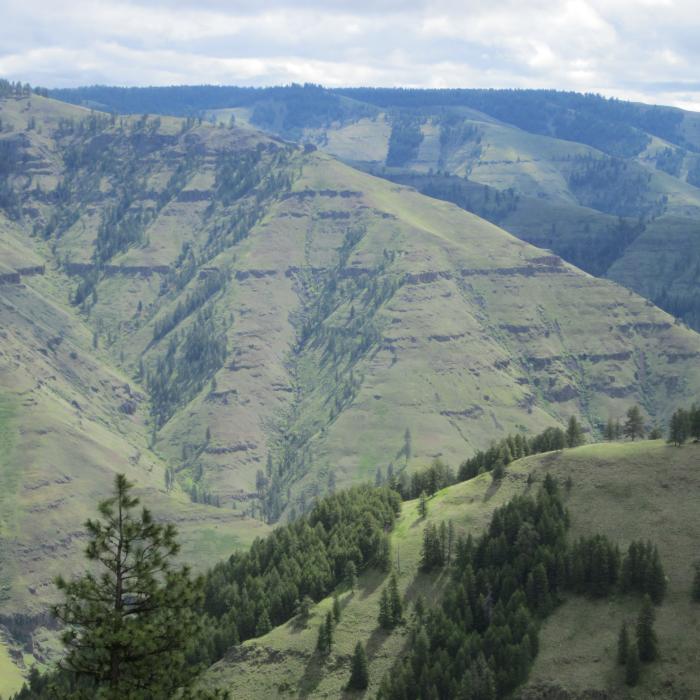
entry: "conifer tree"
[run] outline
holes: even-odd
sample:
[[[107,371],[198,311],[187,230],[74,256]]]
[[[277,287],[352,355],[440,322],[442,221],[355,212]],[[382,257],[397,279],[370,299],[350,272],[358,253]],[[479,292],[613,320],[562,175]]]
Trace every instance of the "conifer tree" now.
[[[688,413],[682,409],[679,409],[674,412],[670,421],[669,436],[669,442],[680,447],[688,439],[690,432],[690,418]]]
[[[264,608],[261,613],[258,619],[256,626],[256,636],[262,636],[268,633],[272,628],[268,612],[266,608]]]
[[[638,437],[644,437],[644,421],[639,407],[635,405],[627,411],[627,418],[624,427],[624,434],[633,440]]]
[[[349,586],[351,591],[354,591],[357,581],[357,571],[355,563],[349,559],[345,566],[344,575],[345,582]]]
[[[329,646],[326,627],[325,622],[322,622],[319,626],[316,649],[322,655],[328,654],[329,650]]]
[[[325,630],[325,634],[328,654],[332,649],[334,638],[334,625],[333,616],[330,610],[326,615],[325,624],[324,622]]]
[[[610,441],[614,441],[616,437],[616,433],[615,426],[613,419],[609,418],[606,425],[604,432],[604,436],[605,440]]]
[[[628,647],[626,654],[626,665],[625,680],[626,684],[632,687],[636,686],[639,680],[640,672],[640,657],[637,645],[633,642],[631,642]]]
[[[617,659],[617,663],[620,665],[625,665],[627,661],[627,656],[630,644],[630,641],[627,623],[623,621],[618,638]]]
[[[418,511],[421,518],[425,518],[427,515],[428,506],[427,508],[427,496],[425,491],[421,491],[419,498]]]
[[[351,665],[351,673],[347,688],[353,690],[363,690],[367,688],[369,681],[367,656],[363,645],[358,640],[353,655]]]
[[[337,593],[334,593],[333,598],[333,605],[332,609],[334,622],[336,623],[340,621],[341,615],[341,609]]]
[[[121,474],[116,476],[113,496],[99,504],[98,511],[103,520],[88,520],[85,525],[88,533],[87,557],[96,567],[81,577],[68,581],[60,577],[55,581],[65,600],[53,608],[54,616],[66,626],[62,638],[66,651],[61,667],[80,676],[91,678],[100,691],[100,696],[114,700],[142,692],[150,698],[165,698],[187,683],[193,671],[185,661],[185,654],[191,641],[198,636],[199,626],[195,611],[201,598],[202,580],[191,581],[188,568],[173,569],[172,561],[179,550],[174,526],[157,524],[145,507],[138,516],[134,512],[140,501],[131,494],[133,485]]]
[[[566,432],[566,438],[567,446],[570,448],[576,447],[584,443],[584,438],[581,426],[575,416],[572,415],[569,419]]]
[[[389,583],[389,601],[388,599],[392,625],[400,624],[403,618],[403,605],[399,591],[396,576],[392,574]]]
[[[650,597],[646,594],[638,617],[636,629],[637,644],[640,662],[648,663],[656,659],[658,655],[658,640],[654,628],[653,628],[655,616],[653,605]]]
[[[387,588],[384,588],[380,596],[378,621],[382,629],[388,630],[393,627],[391,609],[391,605]]]
[[[692,600],[695,602],[700,603],[700,562],[696,562],[694,567],[695,571],[693,579],[692,594]]]

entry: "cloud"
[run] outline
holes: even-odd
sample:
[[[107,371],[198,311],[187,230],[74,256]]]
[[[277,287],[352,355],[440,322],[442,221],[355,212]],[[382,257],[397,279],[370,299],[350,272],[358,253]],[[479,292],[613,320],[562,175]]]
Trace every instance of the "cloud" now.
[[[0,76],[52,87],[98,83],[140,85],[215,83],[269,85],[301,80],[331,85],[398,85],[436,87],[547,87],[599,92],[651,102],[665,102],[700,108],[700,91],[694,69],[700,62],[700,14],[689,0],[489,0],[425,0],[416,2],[393,0],[269,0],[72,0],[68,4],[47,0],[0,0]]]

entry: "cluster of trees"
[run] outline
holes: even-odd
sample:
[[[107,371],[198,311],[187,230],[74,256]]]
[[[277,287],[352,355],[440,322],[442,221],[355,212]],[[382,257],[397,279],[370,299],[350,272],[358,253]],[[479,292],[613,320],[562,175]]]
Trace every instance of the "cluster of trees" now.
[[[652,199],[650,189],[651,174],[635,163],[612,157],[596,157],[588,155],[575,157],[569,179],[569,185],[581,204],[611,214],[622,216],[657,216],[664,212],[666,202],[664,198]]]
[[[390,554],[388,534],[400,509],[400,498],[388,488],[377,489],[366,486],[352,489],[320,499],[309,512],[288,525],[279,527],[265,539],[256,540],[248,552],[231,556],[229,560],[214,567],[207,576],[204,586],[204,611],[207,617],[207,634],[198,644],[198,659],[210,663],[221,657],[225,650],[233,644],[267,632],[273,626],[281,624],[304,609],[304,599],[316,602],[344,582],[353,587],[356,573],[371,566],[388,570]],[[328,647],[332,645],[332,621],[329,626]]]
[[[393,118],[391,134],[389,139],[388,150],[385,163],[389,167],[400,167],[417,157],[419,147],[423,140],[421,126],[423,119],[416,115],[408,113],[397,113]]]
[[[618,664],[625,666],[625,681],[628,686],[637,686],[641,670],[641,663],[650,663],[658,657],[658,639],[654,629],[655,613],[651,598],[646,594],[635,627],[635,637],[633,641],[629,634],[627,621],[623,621],[618,638],[617,657]]]
[[[153,333],[153,341],[157,342],[175,328],[179,323],[201,307],[212,297],[221,290],[230,278],[230,274],[216,269],[207,274],[202,284],[188,294],[184,300],[179,302],[173,311],[164,315],[155,322]]]
[[[22,83],[19,81],[14,82],[4,79],[0,79],[0,98],[16,97],[23,97],[30,96],[32,92],[32,89],[29,83]]]
[[[459,467],[458,476],[460,481],[467,480],[481,473],[496,470],[501,470],[512,461],[528,455],[578,446],[584,442],[583,430],[576,416],[571,416],[568,422],[566,431],[556,427],[547,428],[541,433],[529,438],[523,434],[510,435],[493,445],[487,450],[478,451],[474,456],[464,461]]]
[[[453,579],[440,605],[426,615],[421,611],[411,632],[411,652],[383,679],[378,697],[387,700],[410,697],[492,699],[506,696],[525,680],[538,649],[538,621],[551,612],[565,590],[601,598],[618,591],[645,595],[650,602],[661,603],[665,590],[665,577],[656,547],[649,543],[633,542],[621,562],[619,548],[601,535],[583,538],[570,545],[566,536],[569,520],[554,479],[547,475],[537,497],[517,497],[494,513],[486,533],[478,541],[460,536],[456,542],[451,574]],[[440,536],[424,539],[423,557],[439,562]]]
[[[558,589],[556,554],[565,550],[566,514],[551,479],[536,498],[524,497],[516,498],[495,512],[487,532],[476,542],[470,537],[457,539],[452,585],[448,587],[440,605],[423,616],[412,633],[411,652],[383,679],[378,697],[387,700],[409,697],[464,698],[496,698],[508,693],[525,679],[538,647],[537,629],[539,616],[546,609],[549,599]]]
[[[157,358],[155,365],[149,368],[144,368],[143,375],[151,397],[151,412],[155,427],[160,427],[169,419],[179,405],[188,401],[200,391],[215,372],[219,370],[225,361],[227,349],[227,341],[225,332],[219,329],[213,317],[213,308],[208,306],[198,313],[194,321],[184,330],[172,335],[165,354]]]
[[[680,127],[683,119],[682,111],[667,107],[654,107],[647,109],[633,103],[603,97],[599,95],[547,90],[458,89],[364,88],[342,88],[332,92],[384,108],[418,109],[435,111],[458,107],[470,107],[531,132],[584,143],[616,156],[625,157],[635,156],[645,148],[649,140],[643,130],[677,144],[690,148]]]
[[[644,418],[639,407],[635,405],[627,410],[624,426],[619,419],[609,418],[604,428],[603,432],[605,440],[610,441],[618,440],[624,437],[633,440],[637,438],[644,438],[645,432]]]
[[[675,411],[670,420],[669,431],[669,442],[674,444],[680,446],[692,437],[696,441],[700,440],[700,407],[695,405],[688,409],[679,408]]]
[[[424,527],[421,554],[421,570],[428,571],[448,565],[452,562],[455,544],[455,533],[452,521],[446,522],[442,521],[439,526],[435,523],[429,523]]]
[[[382,591],[380,599],[378,621],[381,628],[385,630],[390,630],[403,622],[403,603],[398,588],[398,584],[395,574],[392,574],[388,584]]]

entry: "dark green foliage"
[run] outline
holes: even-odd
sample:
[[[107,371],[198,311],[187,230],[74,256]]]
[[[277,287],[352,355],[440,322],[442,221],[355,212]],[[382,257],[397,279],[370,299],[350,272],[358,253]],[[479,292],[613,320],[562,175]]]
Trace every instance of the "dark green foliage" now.
[[[628,410],[625,424],[624,425],[624,435],[634,440],[636,437],[644,438],[644,421],[639,407],[635,405]]]
[[[272,626],[280,625],[300,612],[299,602],[308,597],[315,602],[329,594],[337,585],[355,577],[357,571],[374,565],[386,533],[392,527],[400,507],[399,495],[384,487],[378,489],[364,486],[333,494],[319,500],[309,512],[288,525],[279,527],[265,539],[257,539],[247,553],[233,554],[228,561],[217,565],[208,574],[205,581],[204,611],[208,616],[207,633],[198,646],[197,659],[211,663],[221,657],[234,640],[242,641],[256,635],[261,618],[266,613]],[[327,648],[328,630],[319,635]]]
[[[684,443],[692,436],[697,439],[696,433],[700,431],[700,409],[694,405],[689,411],[680,408],[675,411],[671,418],[669,426],[669,442],[679,447]]]
[[[517,497],[494,513],[489,529],[477,543],[462,539],[457,543],[453,584],[447,587],[443,601],[439,607],[427,613],[425,625],[416,631],[411,654],[383,680],[379,695],[383,699],[403,698],[409,689],[412,697],[445,699],[459,697],[500,697],[509,692],[525,679],[537,649],[537,617],[547,612],[564,582],[558,574],[557,554],[565,551],[566,516],[555,486],[551,485],[552,494],[543,489],[536,498]],[[439,534],[434,529],[430,549],[438,550],[440,546]]]
[[[424,571],[429,571],[443,566],[445,562],[445,551],[440,536],[438,528],[434,523],[429,523],[424,527],[421,555],[421,569]]]
[[[339,622],[341,617],[341,608],[339,600],[337,593],[334,593],[333,598],[333,605],[332,609],[333,617],[335,623]]]
[[[581,205],[614,215],[632,217],[657,216],[665,212],[666,198],[653,199],[650,189],[651,174],[638,163],[618,158],[586,155],[575,157],[569,179],[569,185]]]
[[[627,662],[630,644],[630,640],[627,623],[623,621],[618,638],[617,653],[617,661],[618,665],[625,665]]]
[[[205,277],[203,284],[199,285],[194,291],[188,294],[184,301],[178,303],[174,311],[163,316],[154,323],[153,340],[158,341],[176,327],[179,323],[201,307],[213,296],[220,291],[228,280],[228,275],[218,270],[214,270]]]
[[[406,494],[407,499],[423,496],[431,496],[441,489],[446,487],[455,483],[455,476],[453,470],[441,460],[435,459],[428,468],[415,472],[411,475],[410,488]]]
[[[190,400],[202,389],[213,374],[222,366],[226,356],[227,342],[225,333],[218,328],[212,316],[211,306],[199,312],[193,323],[176,337],[171,337],[165,354],[158,359],[154,367],[146,371],[145,381],[151,395],[151,411],[158,427],[164,424],[174,412],[178,406]]]
[[[495,478],[502,478],[506,466],[512,461],[531,454],[564,449],[567,445],[567,437],[564,431],[556,427],[550,427],[532,438],[528,438],[521,434],[511,435],[494,444],[487,450],[478,452],[472,457],[464,461],[460,466],[458,473],[458,480],[462,481],[472,478],[485,471],[492,471],[498,466],[498,472]]]
[[[576,417],[572,415],[569,419],[566,432],[566,445],[570,448],[576,447],[584,443],[584,435],[581,426]]]
[[[88,520],[86,524],[89,538],[86,554],[100,569],[73,580],[56,579],[65,601],[54,607],[54,615],[66,626],[62,638],[67,650],[60,667],[82,678],[89,678],[94,688],[109,698],[136,697],[169,698],[176,689],[190,680],[196,669],[185,663],[185,653],[200,628],[196,611],[202,588],[201,580],[192,582],[187,568],[173,569],[172,560],[179,550],[174,526],[156,524],[146,508],[138,517],[133,512],[139,501],[130,494],[132,486],[122,474],[116,477],[114,496],[98,505],[103,520]]]
[[[399,113],[394,117],[389,141],[386,165],[390,167],[397,167],[402,166],[417,157],[419,147],[423,139],[421,128],[422,119],[414,115]]]
[[[635,592],[647,594],[655,604],[660,604],[663,600],[666,590],[666,578],[657,547],[650,542],[634,541],[630,545],[622,563],[621,576],[621,588],[623,592]]]
[[[589,538],[581,538],[572,546],[568,560],[569,582],[573,590],[578,593],[591,595],[595,597],[605,597],[610,594],[619,581],[620,567],[620,551],[605,536],[597,535]]]
[[[354,561],[350,559],[346,563],[343,576],[344,581],[351,591],[354,591],[357,580],[357,572],[356,565]]]
[[[379,607],[378,622],[381,628],[385,630],[390,630],[393,626],[389,598],[388,589],[384,588],[380,596]]]
[[[363,690],[367,688],[369,681],[367,656],[364,647],[362,643],[358,641],[355,647],[351,663],[351,673],[347,688],[350,690]]]
[[[646,594],[637,620],[636,631],[637,646],[639,653],[639,659],[644,663],[648,663],[655,660],[658,656],[658,640],[654,629],[655,613],[651,598]]]
[[[629,644],[626,654],[626,660],[625,681],[627,685],[633,687],[637,685],[639,680],[641,669],[640,660],[640,656],[637,644],[632,641]]]
[[[694,572],[691,595],[693,601],[700,604],[700,562],[696,562],[694,566]]]
[[[419,498],[418,511],[421,518],[426,518],[428,510],[427,501],[427,496],[425,491],[421,491]]]

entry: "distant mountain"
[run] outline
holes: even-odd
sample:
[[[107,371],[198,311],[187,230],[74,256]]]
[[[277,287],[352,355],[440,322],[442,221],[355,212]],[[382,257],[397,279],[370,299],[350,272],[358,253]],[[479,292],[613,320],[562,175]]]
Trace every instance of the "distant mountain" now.
[[[188,557],[201,565],[248,541],[270,523],[306,510],[318,493],[418,467],[438,456],[454,465],[508,430],[538,431],[578,414],[591,434],[638,402],[649,425],[662,425],[676,406],[691,403],[700,388],[700,337],[646,300],[610,281],[593,277],[548,251],[531,246],[472,213],[352,167],[310,145],[300,146],[245,126],[215,126],[192,117],[111,116],[33,95],[0,99],[2,170],[0,177],[0,464],[3,555],[1,621],[22,636],[42,622],[52,576],[81,554],[83,521],[115,471],[125,471],[182,529]],[[592,218],[592,236],[613,226],[625,237],[634,222],[575,205],[574,211]],[[552,211],[568,206],[570,189],[544,200]],[[537,194],[518,199],[518,208],[536,213]],[[554,166],[546,166],[547,182],[566,179]],[[496,192],[481,185],[475,192],[490,203]]]
[[[432,90],[361,88],[328,90],[312,85],[281,88],[241,88],[221,86],[191,86],[163,88],[126,88],[90,87],[51,92],[60,99],[122,112],[134,111],[203,116],[227,122],[232,118],[293,140],[310,141],[353,165],[412,186],[426,194],[451,201],[495,223],[524,240],[549,249],[595,276],[606,276],[638,292],[695,328],[700,330],[700,293],[694,283],[700,270],[700,115],[671,107],[653,106],[575,93],[546,90]]]

